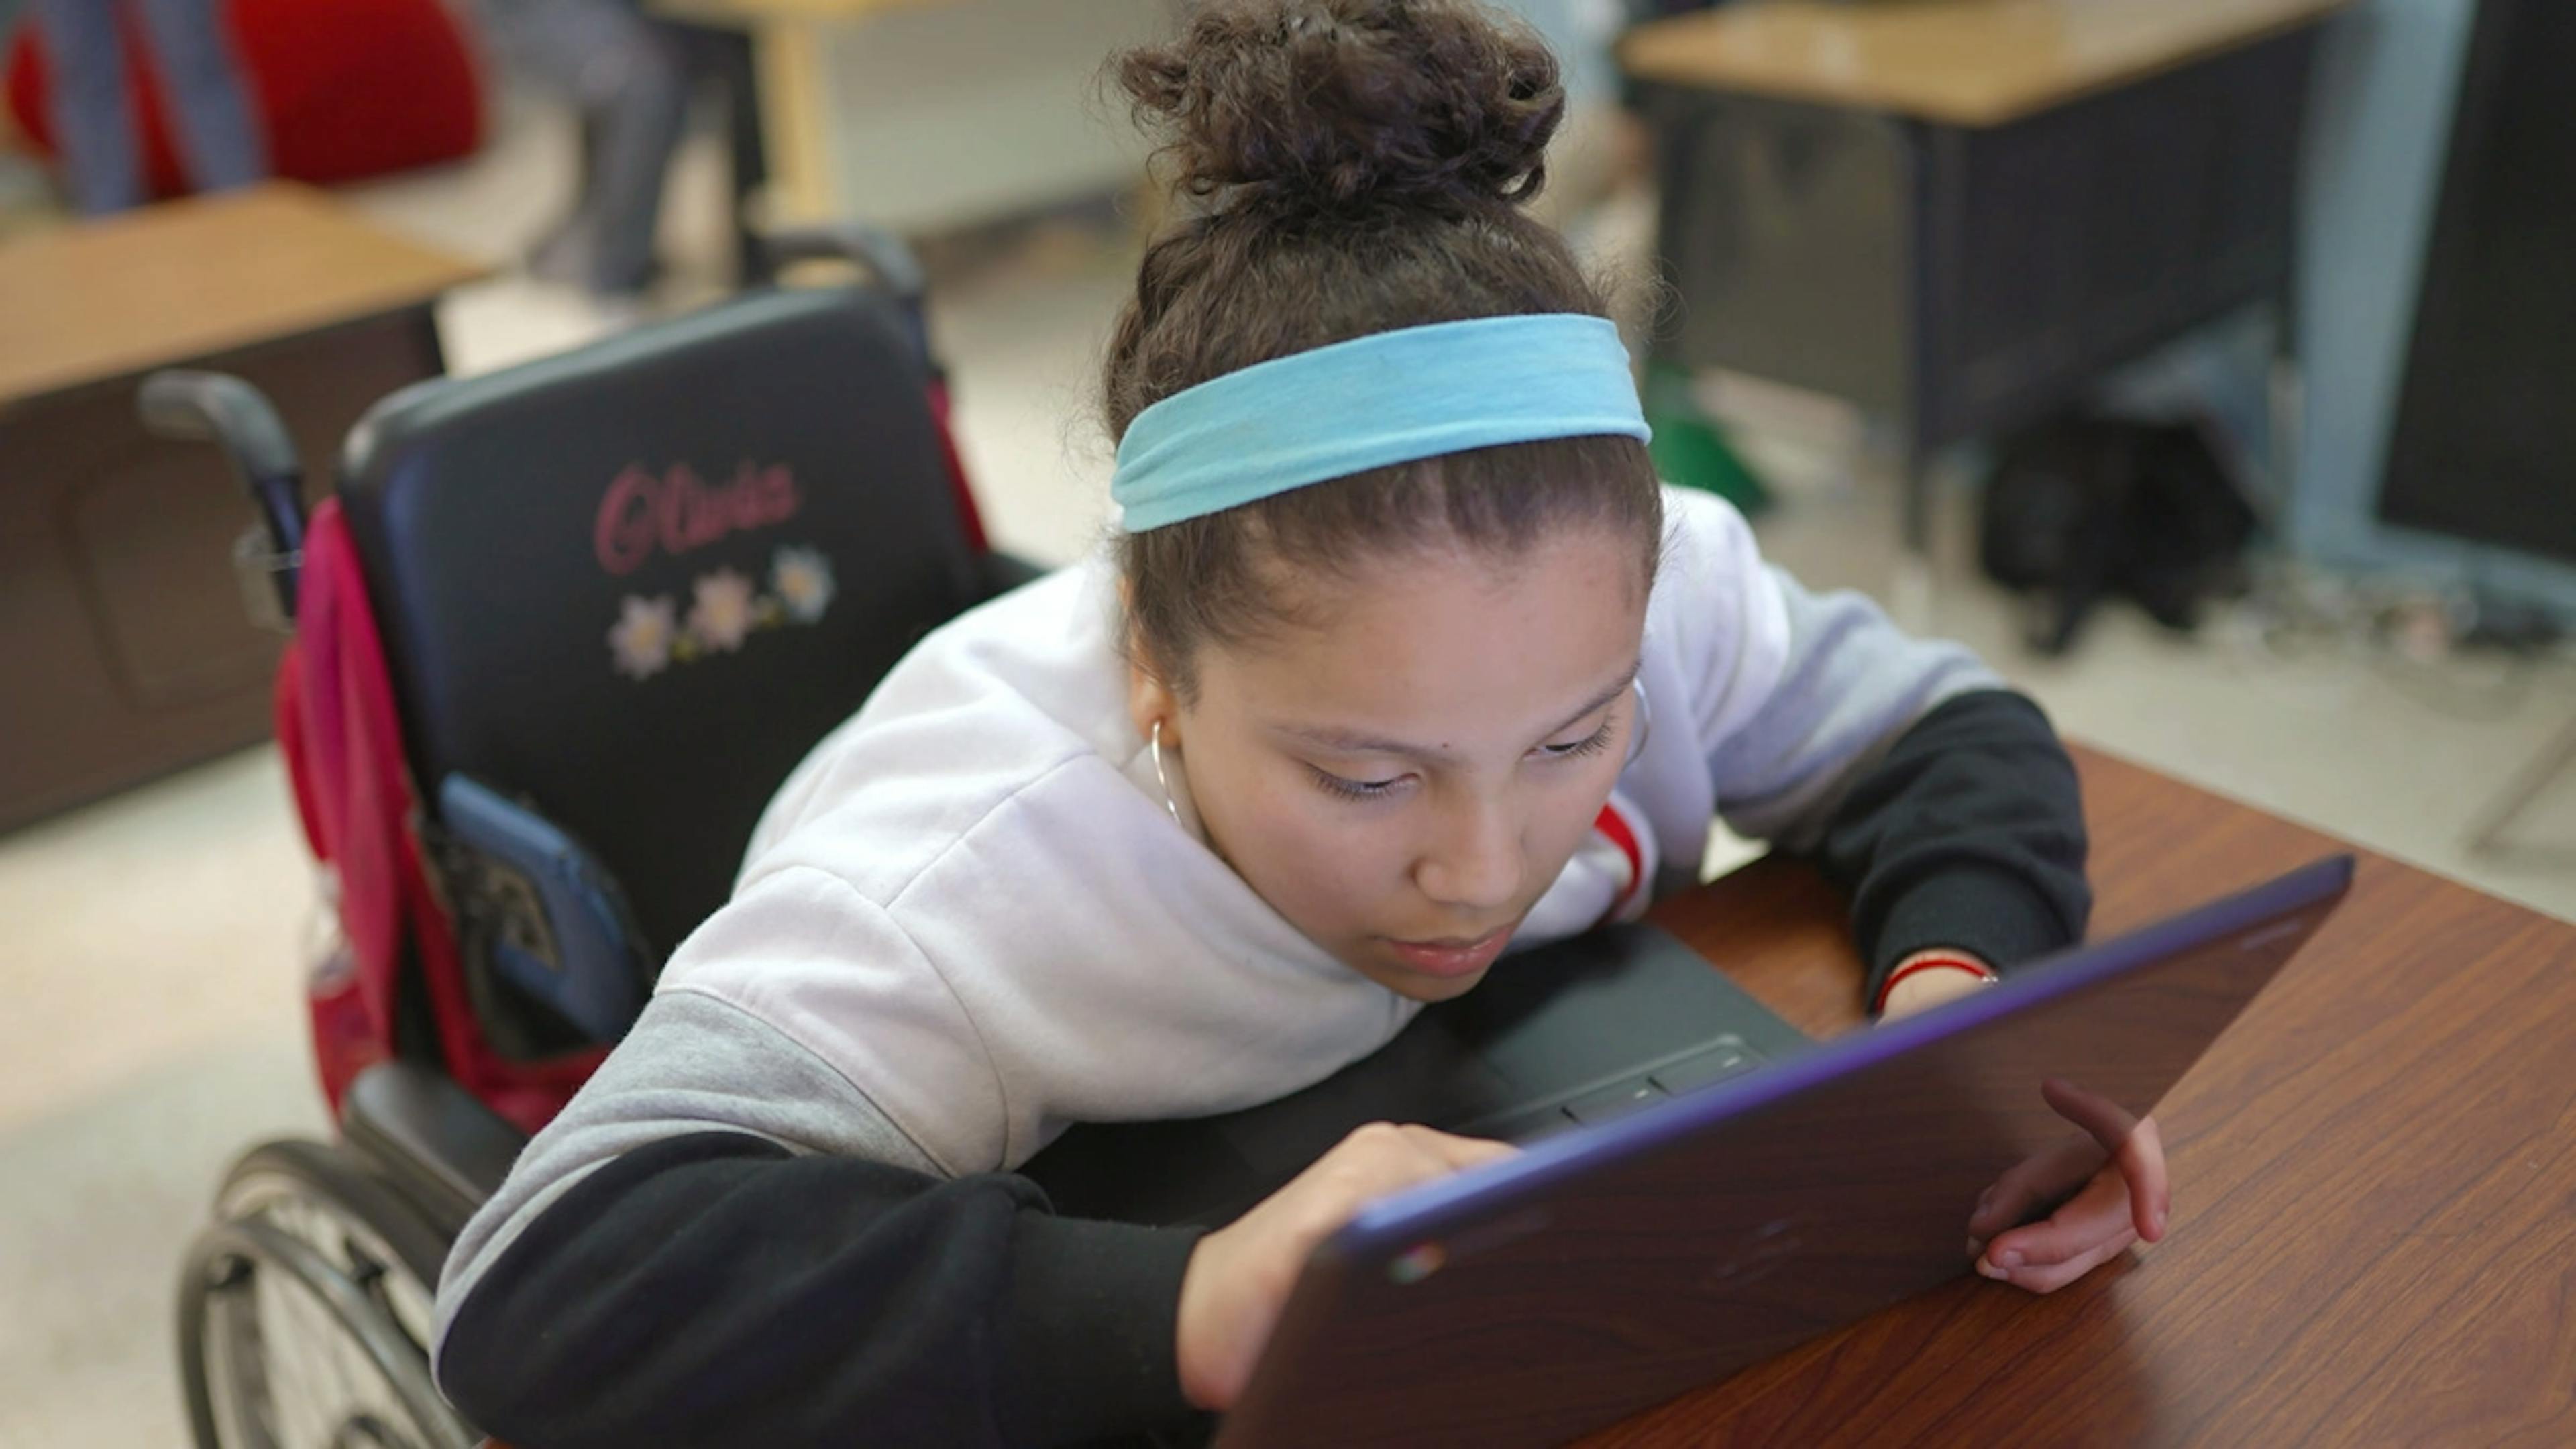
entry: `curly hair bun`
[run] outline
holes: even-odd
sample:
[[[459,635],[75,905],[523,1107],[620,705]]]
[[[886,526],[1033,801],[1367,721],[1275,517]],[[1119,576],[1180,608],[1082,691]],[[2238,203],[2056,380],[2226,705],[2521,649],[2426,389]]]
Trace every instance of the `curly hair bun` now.
[[[1471,0],[1212,0],[1194,10],[1179,38],[1121,55],[1115,72],[1143,127],[1164,139],[1163,154],[1181,191],[1275,220],[1304,215],[1346,217],[1394,208],[1454,213],[1526,201],[1544,184],[1544,151],[1567,104],[1555,57],[1526,25]]]

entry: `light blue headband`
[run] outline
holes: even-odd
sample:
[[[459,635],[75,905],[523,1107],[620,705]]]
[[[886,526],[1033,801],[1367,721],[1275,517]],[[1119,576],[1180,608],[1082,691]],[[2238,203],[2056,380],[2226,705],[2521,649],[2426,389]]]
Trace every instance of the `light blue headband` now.
[[[1478,319],[1383,332],[1260,363],[1184,390],[1145,409],[1132,420],[1119,446],[1112,491],[1125,530],[1143,532],[1367,470],[1484,447],[1562,437],[1618,435],[1645,441],[1650,437],[1624,347],[1612,322],[1583,314],[1540,314]]]

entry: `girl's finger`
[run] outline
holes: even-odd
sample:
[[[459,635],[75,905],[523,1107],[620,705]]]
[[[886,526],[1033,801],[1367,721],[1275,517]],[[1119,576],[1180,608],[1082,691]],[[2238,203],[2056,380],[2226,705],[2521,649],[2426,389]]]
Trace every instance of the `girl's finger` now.
[[[2170,1211],[2170,1185],[2160,1137],[2152,1118],[2135,1119],[2113,1102],[2062,1079],[2050,1078],[2042,1083],[2042,1096],[2056,1112],[2085,1130],[2116,1161],[2129,1184],[2135,1231],[2149,1242],[2161,1240]]]
[[[2017,1167],[2003,1176],[1981,1196],[1968,1221],[1968,1232],[1972,1239],[1987,1239],[2020,1221],[2038,1201],[2035,1191],[2024,1178],[2016,1177],[2022,1170]]]
[[[1980,1200],[1968,1223],[1970,1236],[1984,1240],[2024,1222],[2040,1204],[2060,1198],[2090,1178],[2100,1164],[2100,1151],[2090,1139],[2078,1138],[2063,1142],[2006,1170]]]
[[[2008,1273],[2004,1281],[2033,1293],[2049,1293],[2076,1281],[2099,1265],[2126,1251],[2136,1240],[2134,1233],[2124,1226],[2117,1236],[2072,1259],[2052,1264],[2027,1264]]]
[[[2116,1154],[2134,1130],[2137,1120],[2112,1101],[2061,1078],[2047,1078],[2041,1084],[2043,1098],[2060,1116],[2082,1128],[2097,1141],[2105,1152]]]
[[[1411,1141],[1452,1169],[1462,1169],[1519,1155],[1520,1149],[1508,1143],[1487,1139],[1458,1136],[1415,1124],[1407,1124],[1401,1129]]]
[[[2125,1183],[2120,1173],[2106,1167],[2084,1190],[2042,1222],[2004,1232],[1989,1242],[1978,1270],[1990,1277],[2010,1274],[2015,1267],[2056,1265],[2085,1256],[2107,1241],[2134,1239]]]
[[[2134,1230],[2140,1238],[2151,1243],[2163,1240],[2172,1207],[2170,1177],[2156,1122],[2150,1117],[2141,1120],[2115,1159],[2126,1183]]]

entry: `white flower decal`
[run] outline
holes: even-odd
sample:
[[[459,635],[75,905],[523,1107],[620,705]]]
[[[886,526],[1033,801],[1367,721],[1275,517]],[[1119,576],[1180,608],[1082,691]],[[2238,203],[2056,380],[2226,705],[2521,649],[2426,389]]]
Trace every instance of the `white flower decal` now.
[[[819,549],[802,545],[778,548],[772,560],[766,593],[757,590],[754,580],[736,568],[724,567],[698,577],[693,583],[693,603],[682,627],[673,598],[625,596],[620,618],[607,635],[617,672],[642,681],[676,665],[691,665],[715,653],[740,652],[754,633],[790,626],[816,623],[824,616],[838,593],[831,559]]]
[[[836,593],[836,583],[829,559],[818,550],[808,547],[788,547],[777,550],[772,571],[772,585],[789,618],[798,623],[814,623],[824,615]]]
[[[648,600],[630,594],[623,599],[621,617],[607,634],[618,672],[639,680],[646,679],[668,667],[677,630],[674,602],[667,596]]]
[[[698,578],[694,584],[695,601],[687,623],[691,634],[700,646],[711,651],[738,651],[757,621],[756,601],[751,580],[734,569],[726,568]]]

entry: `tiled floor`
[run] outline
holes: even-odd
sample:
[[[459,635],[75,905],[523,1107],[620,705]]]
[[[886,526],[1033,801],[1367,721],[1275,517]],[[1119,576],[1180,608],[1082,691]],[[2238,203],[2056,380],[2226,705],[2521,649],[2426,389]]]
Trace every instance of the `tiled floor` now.
[[[259,1137],[322,1127],[297,1013],[299,942],[311,927],[311,892],[274,753],[254,750],[0,841],[0,1265],[0,1446],[165,1446],[184,1437],[171,1365],[171,1278],[225,1159]],[[2562,916],[2576,917],[2576,776],[2540,797],[2518,835],[2559,847],[2473,861],[2459,843],[2469,813],[2576,710],[2576,670],[2544,669],[2491,720],[2360,650],[2331,647],[2284,658],[2224,624],[2196,642],[2170,638],[2125,612],[2106,618],[2070,661],[2037,663],[2014,647],[2012,609],[1959,563],[1967,510],[1953,493],[1937,626],[1974,644],[2042,699],[2070,734]],[[1070,559],[1099,535],[1109,451],[1084,413],[1102,332],[1126,281],[1124,249],[1066,229],[954,283],[941,299],[936,326],[959,383],[961,438],[999,543],[1047,562]],[[551,116],[518,109],[491,151],[464,168],[355,190],[357,202],[391,223],[498,258],[539,229],[570,165],[567,138]],[[1893,500],[1883,485],[1801,496],[1762,525],[1767,549],[1813,584],[1878,588],[1894,567]],[[452,299],[443,320],[454,365],[476,371],[577,342],[602,324],[580,301],[506,275]],[[720,231],[675,227],[683,292],[708,292]],[[704,217],[720,177],[703,145],[683,165],[673,213]]]

